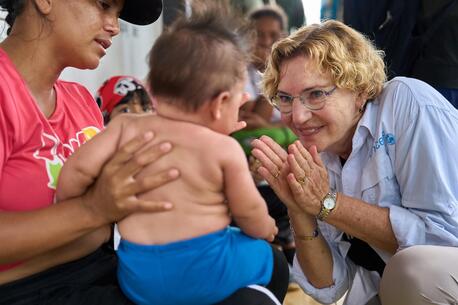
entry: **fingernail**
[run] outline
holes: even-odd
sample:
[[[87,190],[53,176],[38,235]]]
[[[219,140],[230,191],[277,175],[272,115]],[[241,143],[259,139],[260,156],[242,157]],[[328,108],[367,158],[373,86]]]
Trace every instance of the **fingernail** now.
[[[166,143],[162,143],[160,146],[161,151],[165,152],[169,151],[172,147],[171,143],[167,142]]]
[[[169,172],[169,177],[173,178],[178,177],[179,173],[180,172],[176,169],[171,169]]]
[[[154,134],[152,131],[149,131],[144,134],[144,138],[145,140],[149,140],[153,138]]]
[[[164,206],[162,206],[166,209],[171,209],[173,207],[172,203],[164,203]]]

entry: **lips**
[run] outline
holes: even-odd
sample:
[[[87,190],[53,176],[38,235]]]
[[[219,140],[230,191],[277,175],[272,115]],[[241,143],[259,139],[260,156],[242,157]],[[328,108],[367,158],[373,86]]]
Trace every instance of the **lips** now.
[[[104,50],[108,49],[111,45],[112,44],[111,40],[107,39],[95,39],[96,42],[100,45],[101,45]]]
[[[324,126],[319,126],[315,127],[299,128],[297,129],[302,136],[312,136],[320,132],[323,127]]]

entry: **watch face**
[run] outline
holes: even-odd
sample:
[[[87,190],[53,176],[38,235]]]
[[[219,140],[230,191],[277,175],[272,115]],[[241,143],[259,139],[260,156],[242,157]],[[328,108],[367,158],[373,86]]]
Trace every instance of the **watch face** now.
[[[331,198],[327,197],[329,198],[325,198],[323,202],[323,206],[327,209],[333,209],[335,206],[335,200]]]

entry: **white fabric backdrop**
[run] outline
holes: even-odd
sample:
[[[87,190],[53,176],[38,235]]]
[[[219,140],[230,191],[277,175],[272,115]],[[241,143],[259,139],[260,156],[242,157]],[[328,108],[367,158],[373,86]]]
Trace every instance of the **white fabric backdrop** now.
[[[137,26],[121,21],[121,33],[113,39],[113,45],[107,50],[107,55],[103,58],[99,67],[94,70],[80,70],[72,68],[65,69],[61,75],[61,79],[78,82],[87,87],[91,93],[95,94],[98,87],[108,78],[114,75],[125,74],[134,76],[142,80],[146,77],[148,71],[147,60],[147,56],[155,40],[160,34],[162,30],[162,17],[150,26]],[[7,24],[0,20],[0,41],[6,37]],[[0,12],[0,19],[5,17],[4,12]]]

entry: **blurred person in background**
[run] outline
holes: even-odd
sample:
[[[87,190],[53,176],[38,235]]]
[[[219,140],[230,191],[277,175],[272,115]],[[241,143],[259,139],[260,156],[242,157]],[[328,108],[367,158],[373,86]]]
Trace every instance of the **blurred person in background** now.
[[[282,8],[276,5],[262,5],[253,10],[248,13],[247,18],[250,22],[255,30],[256,36],[252,58],[252,62],[248,68],[248,74],[249,78],[247,91],[251,94],[251,100],[242,107],[239,118],[247,123],[247,128],[231,135],[239,141],[249,158],[252,147],[251,143],[253,139],[258,138],[263,135],[267,135],[272,138],[280,145],[285,148],[296,140],[296,136],[280,120],[280,114],[278,110],[273,108],[269,101],[263,95],[260,89],[262,73],[265,69],[266,63],[271,51],[273,44],[281,38],[286,36],[287,30],[287,17]],[[279,199],[268,185],[264,179],[256,175],[256,167],[260,165],[250,158],[251,168],[257,183],[258,189],[267,203],[269,210],[269,214],[274,218],[279,229],[279,232],[275,239],[274,243],[282,249],[289,263],[292,264],[292,259],[294,255],[294,240],[292,236],[286,207]]]
[[[96,101],[100,108],[103,116],[105,125],[115,117],[123,113],[132,113],[136,114],[145,113],[149,113],[154,110],[152,100],[147,90],[139,80],[131,76],[120,75],[122,76],[114,76],[106,80],[97,92]]]

